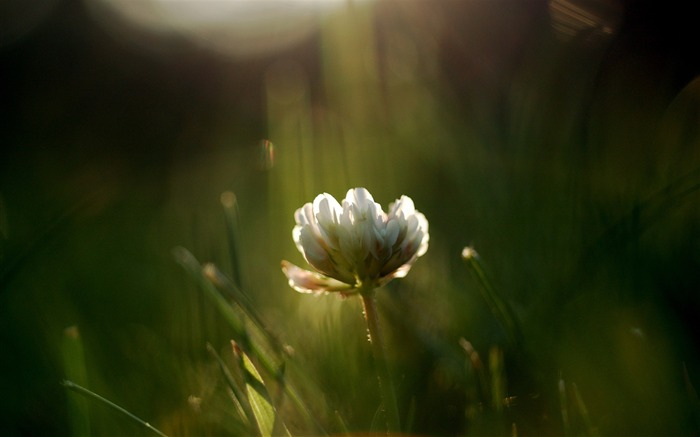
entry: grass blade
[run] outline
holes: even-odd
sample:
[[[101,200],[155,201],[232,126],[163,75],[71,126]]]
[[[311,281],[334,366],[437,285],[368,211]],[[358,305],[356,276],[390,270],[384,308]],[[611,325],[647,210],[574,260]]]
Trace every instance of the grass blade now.
[[[77,381],[78,384],[87,385],[87,373],[84,354],[84,349],[81,337],[78,329],[75,325],[65,329],[62,344],[62,352],[65,375],[68,380]],[[68,409],[69,419],[73,436],[79,437],[91,435],[91,430],[88,400],[75,393],[68,393]]]
[[[585,426],[587,435],[592,436],[597,436],[598,434],[591,420],[587,407],[579,390],[576,384],[572,382],[572,389],[575,400],[584,425]]]
[[[522,334],[515,313],[505,299],[503,299],[496,289],[486,270],[480,255],[472,247],[465,247],[462,252],[462,256],[468,268],[475,278],[483,297],[497,321],[501,324],[510,342],[514,345],[522,345]]]
[[[63,380],[62,385],[66,388],[98,401],[129,418],[135,422],[148,429],[161,437],[167,437],[165,434],[148,423],[121,407],[103,397],[72,381],[68,380]]]
[[[237,408],[240,408],[242,417],[249,428],[252,434],[260,434],[260,430],[256,426],[257,422],[244,388],[243,375],[236,375],[240,381],[235,378],[231,373],[227,365],[211,345],[207,343],[207,351],[215,358],[226,381],[233,394],[235,399],[238,403]]]
[[[277,378],[288,399],[292,402],[307,424],[314,429],[314,435],[328,435],[312,414],[295,387],[287,382],[281,376],[283,348],[279,341],[266,329],[260,318],[253,309],[252,305],[244,292],[229,280],[212,264],[208,264],[202,267],[196,258],[185,248],[178,247],[173,250],[174,257],[196,281],[199,286],[212,301],[217,309],[232,328],[235,341],[244,352],[254,357],[265,372]],[[287,368],[291,367],[308,385],[307,389],[314,388],[314,384],[294,362],[290,361]],[[222,293],[232,296],[235,306],[241,310],[240,314]],[[252,333],[247,330],[243,320],[251,322]]]
[[[203,272],[203,268],[195,257],[186,249],[180,247],[173,249],[173,254],[176,260],[197,282],[197,283],[214,305],[232,329],[237,342],[247,346],[249,342],[248,335],[242,322],[239,317],[229,303],[206,277]]]
[[[244,375],[248,399],[260,431],[261,435],[266,436],[281,434],[289,436],[289,431],[281,420],[277,421],[278,427],[278,432],[275,432],[277,415],[271,401],[270,395],[260,374],[250,358],[246,353],[242,351],[236,354],[240,358],[240,362]],[[238,348],[234,347],[234,352],[238,352]]]
[[[224,210],[225,222],[226,226],[229,251],[229,255],[231,259],[231,266],[233,282],[239,289],[242,288],[242,271],[240,263],[238,238],[239,232],[239,218],[237,198],[233,192],[227,191],[221,194],[220,201]]]
[[[506,381],[502,349],[496,346],[492,346],[489,352],[489,371],[491,378],[491,398],[492,408],[499,413],[503,411],[504,403],[506,396]]]
[[[571,435],[571,430],[569,418],[568,403],[567,398],[566,387],[564,379],[560,376],[558,383],[558,389],[560,408],[561,415],[564,432],[565,437]]]

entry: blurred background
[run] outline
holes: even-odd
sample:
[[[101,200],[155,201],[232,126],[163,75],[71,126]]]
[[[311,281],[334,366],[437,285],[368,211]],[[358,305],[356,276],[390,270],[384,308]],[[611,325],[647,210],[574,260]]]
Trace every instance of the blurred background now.
[[[323,191],[342,198],[349,187],[365,186],[383,206],[406,193],[430,221],[431,247],[406,278],[392,282],[378,296],[402,418],[409,434],[428,435],[690,435],[700,432],[698,330],[700,265],[700,58],[696,49],[700,28],[686,3],[643,0],[421,1],[121,1],[9,0],[0,7],[0,435],[71,435],[66,388],[65,336],[82,338],[87,386],[171,435],[237,435],[239,422],[207,343],[224,352],[231,337],[230,327],[173,257],[173,247],[186,247],[199,261],[216,263],[226,274],[237,275],[270,332],[294,350],[292,358],[317,386],[305,399],[328,434],[342,434],[341,416],[351,432],[371,431],[380,400],[359,300],[298,295],[289,288],[279,266],[282,259],[304,265],[291,237],[294,210]],[[500,295],[513,307],[522,328],[522,342],[513,346],[483,299],[460,254],[465,245],[478,250]],[[148,431],[103,406],[90,403],[92,435],[148,435]],[[238,210],[240,271],[233,271],[220,195],[234,192]],[[485,395],[471,348],[481,356],[492,384]],[[292,434],[312,433],[291,419]]]

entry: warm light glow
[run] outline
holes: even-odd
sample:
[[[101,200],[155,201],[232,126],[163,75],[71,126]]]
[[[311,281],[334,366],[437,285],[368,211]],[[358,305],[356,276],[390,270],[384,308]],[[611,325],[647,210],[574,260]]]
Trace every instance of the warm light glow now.
[[[143,45],[158,44],[153,40],[149,41],[133,35],[141,30],[165,37],[183,37],[206,48],[227,56],[241,57],[258,55],[275,51],[299,42],[315,30],[321,16],[345,4],[344,0],[297,0],[275,1],[224,0],[200,1],[148,0],[132,1],[100,0],[87,3],[97,20],[123,38]]]
[[[551,0],[549,3],[549,8],[552,21],[552,26],[558,36],[564,40],[568,40],[583,31],[594,31],[594,35],[609,35],[613,33],[619,19],[620,11],[620,7],[617,1],[605,2],[593,2],[581,0]]]

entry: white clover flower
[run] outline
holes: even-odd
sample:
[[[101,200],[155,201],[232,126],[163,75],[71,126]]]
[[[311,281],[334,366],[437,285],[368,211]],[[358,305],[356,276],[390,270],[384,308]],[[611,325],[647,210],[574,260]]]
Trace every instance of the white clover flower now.
[[[305,270],[287,261],[282,261],[282,270],[288,278],[291,287],[302,293],[340,292],[344,294],[352,294],[362,290],[381,286],[396,278],[404,277],[417,259],[427,251],[429,239],[428,222],[422,213],[417,211],[411,198],[404,196],[389,205],[387,214],[364,187],[349,190],[341,205],[333,196],[326,193],[317,196],[312,203],[307,203],[295,212],[296,225],[293,230],[293,241],[306,260],[316,271]]]

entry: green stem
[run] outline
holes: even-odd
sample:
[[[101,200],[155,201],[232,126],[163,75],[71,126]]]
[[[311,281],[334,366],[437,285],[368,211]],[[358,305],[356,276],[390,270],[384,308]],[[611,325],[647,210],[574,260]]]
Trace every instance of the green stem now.
[[[383,341],[380,328],[378,312],[373,289],[366,289],[359,292],[362,298],[364,309],[364,313],[368,327],[369,338],[372,348],[378,375],[378,379],[385,410],[388,430],[388,434],[400,432],[400,423],[397,404],[393,384],[388,369],[386,357],[386,352]]]

